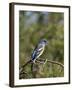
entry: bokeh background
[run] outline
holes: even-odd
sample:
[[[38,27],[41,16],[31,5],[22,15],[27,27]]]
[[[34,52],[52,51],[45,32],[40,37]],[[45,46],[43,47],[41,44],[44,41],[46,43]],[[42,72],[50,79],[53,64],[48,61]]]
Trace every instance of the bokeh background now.
[[[19,11],[19,63],[20,67],[24,64],[31,59],[31,55],[33,50],[41,38],[42,40],[43,38],[48,40],[48,44],[45,49],[44,53],[40,56],[41,58],[55,61],[59,62],[63,64],[64,64],[64,13],[50,12],[45,12],[29,11]],[[20,74],[19,77],[20,79],[29,78],[44,78],[48,77],[46,78],[55,77],[63,77],[64,75],[64,70],[61,66],[54,64],[48,62],[48,64],[47,62],[44,66],[40,64],[34,67],[38,67],[38,69],[35,73],[35,75],[32,75],[31,69],[31,65],[27,65],[25,69],[23,70],[27,73],[25,76],[25,74],[21,76]]]

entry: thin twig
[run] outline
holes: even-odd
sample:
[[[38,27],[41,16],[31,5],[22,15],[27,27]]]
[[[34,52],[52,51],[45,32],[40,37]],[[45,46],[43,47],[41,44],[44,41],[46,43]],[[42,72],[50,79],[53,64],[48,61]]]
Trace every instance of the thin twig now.
[[[64,68],[64,65],[56,61],[47,60],[48,62],[59,65],[63,68]]]
[[[47,60],[47,62],[48,62],[59,65],[63,68],[64,68],[64,65],[61,63],[56,61],[48,60],[46,59],[46,60],[41,58],[37,59],[39,60],[43,60],[46,61]]]

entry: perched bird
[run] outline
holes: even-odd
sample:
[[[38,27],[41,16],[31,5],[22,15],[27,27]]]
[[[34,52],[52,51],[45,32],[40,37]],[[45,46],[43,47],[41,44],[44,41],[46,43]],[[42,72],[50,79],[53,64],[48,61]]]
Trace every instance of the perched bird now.
[[[39,41],[38,45],[37,45],[32,53],[31,58],[31,59],[35,64],[35,60],[39,58],[42,54],[44,50],[46,45],[47,45],[48,41],[45,39],[43,39]]]

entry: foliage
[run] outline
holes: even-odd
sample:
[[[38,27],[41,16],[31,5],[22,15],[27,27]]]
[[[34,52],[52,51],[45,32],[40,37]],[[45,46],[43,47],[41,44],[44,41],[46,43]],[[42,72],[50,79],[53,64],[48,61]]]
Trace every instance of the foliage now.
[[[24,64],[31,59],[31,54],[33,50],[37,44],[39,40],[44,38],[48,40],[48,45],[47,45],[43,54],[42,56],[41,54],[41,58],[57,61],[62,63],[63,65],[64,61],[64,15],[63,13],[49,12],[42,12],[26,11],[20,11],[19,14],[19,61],[20,67]],[[35,77],[35,78],[50,77],[63,77],[64,75],[64,70],[62,70],[62,68],[58,65],[54,64],[54,65],[50,63],[46,63],[43,68],[43,64],[38,64],[33,67],[37,66],[38,67],[38,71],[34,74],[36,74]],[[28,72],[29,76],[23,76],[23,78],[33,78],[33,76],[30,68],[31,66],[32,65],[27,65],[25,69],[26,72]]]

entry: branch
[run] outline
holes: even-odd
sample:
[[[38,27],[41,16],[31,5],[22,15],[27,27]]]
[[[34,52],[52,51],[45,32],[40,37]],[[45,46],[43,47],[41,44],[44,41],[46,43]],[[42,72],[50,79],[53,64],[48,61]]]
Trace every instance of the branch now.
[[[23,70],[25,66],[26,66],[31,63],[33,62],[30,60],[24,64],[20,67],[19,73],[21,74],[24,70]]]
[[[48,62],[59,65],[63,68],[64,68],[64,65],[59,62],[55,61],[47,60]]]
[[[40,58],[38,58],[35,63],[32,62],[32,60],[30,60],[23,65],[21,67],[19,71],[20,75],[24,74],[28,74],[24,71],[24,67],[25,67],[29,64],[31,64],[31,70],[34,78],[35,76],[36,78],[35,74],[34,67],[33,68],[34,64],[39,63],[42,64],[46,64],[48,61],[50,63],[60,65],[63,69],[64,67],[64,65],[63,64],[59,62],[46,59]]]
[[[59,65],[63,68],[64,68],[64,65],[62,63],[55,61],[49,60],[45,59],[47,60],[40,58],[38,60],[42,61],[46,61],[51,63]],[[40,62],[42,63],[44,62]],[[38,62],[38,61],[37,60],[37,62]]]

